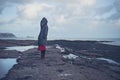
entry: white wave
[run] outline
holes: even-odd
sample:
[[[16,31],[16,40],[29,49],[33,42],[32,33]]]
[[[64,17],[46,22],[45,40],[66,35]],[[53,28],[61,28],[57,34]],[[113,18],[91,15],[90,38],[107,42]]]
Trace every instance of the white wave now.
[[[75,59],[79,56],[77,56],[73,54],[68,54],[70,55],[63,55],[63,58],[68,59]]]
[[[60,47],[57,43],[56,45],[55,45],[57,49],[58,49],[62,52],[65,52],[65,49]]]

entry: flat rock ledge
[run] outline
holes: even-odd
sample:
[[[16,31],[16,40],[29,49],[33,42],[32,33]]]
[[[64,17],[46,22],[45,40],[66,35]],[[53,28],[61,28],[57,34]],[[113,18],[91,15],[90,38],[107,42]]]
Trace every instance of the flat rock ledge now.
[[[15,64],[9,71],[5,78],[0,79],[2,80],[120,80],[120,66],[108,64],[104,62],[100,61],[92,60],[87,59],[78,57],[77,59],[73,60],[64,59],[62,56],[64,55],[62,54],[61,54],[60,50],[53,47],[49,48],[48,47],[46,54],[46,58],[44,59],[40,59],[40,53],[36,48],[28,50],[24,52],[23,53],[17,60],[18,64]]]

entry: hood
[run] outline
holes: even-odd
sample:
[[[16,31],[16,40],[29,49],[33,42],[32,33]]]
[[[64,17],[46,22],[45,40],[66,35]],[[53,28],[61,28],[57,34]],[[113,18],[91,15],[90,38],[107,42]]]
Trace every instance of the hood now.
[[[43,19],[41,21],[41,28],[45,26],[46,24],[47,26],[47,22],[48,22],[46,18],[44,16]]]

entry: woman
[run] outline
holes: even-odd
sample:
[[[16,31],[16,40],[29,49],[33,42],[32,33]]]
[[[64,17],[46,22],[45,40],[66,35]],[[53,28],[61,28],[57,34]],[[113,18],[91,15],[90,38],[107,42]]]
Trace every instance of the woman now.
[[[47,37],[48,31],[48,27],[47,23],[49,22],[47,20],[44,16],[40,23],[41,28],[40,33],[38,37],[38,50],[41,51],[41,59],[44,59],[45,57],[46,47]]]

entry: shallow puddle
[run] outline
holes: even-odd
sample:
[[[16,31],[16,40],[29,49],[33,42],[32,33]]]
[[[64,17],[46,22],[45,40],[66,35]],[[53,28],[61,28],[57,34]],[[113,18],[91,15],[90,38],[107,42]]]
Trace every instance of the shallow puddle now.
[[[108,63],[120,65],[120,63],[117,62],[111,59],[103,58],[95,58],[98,60],[103,60],[108,62]]]
[[[17,64],[16,59],[17,58],[10,58],[12,59],[9,58],[7,59],[0,59],[0,80],[2,77],[6,77],[5,76],[8,72],[13,66],[15,64]]]
[[[120,46],[120,41],[113,41],[111,42],[102,42],[103,44],[107,44],[111,45]]]
[[[18,46],[6,47],[5,51],[6,50],[16,50],[21,52],[25,51],[29,49],[36,48],[37,46],[32,45],[30,46]]]
[[[35,48],[37,48],[37,46],[33,45],[29,45],[31,46],[18,46],[6,47],[5,50],[16,50],[22,52],[23,52],[30,49]],[[46,46],[47,48],[51,48],[53,46]]]

